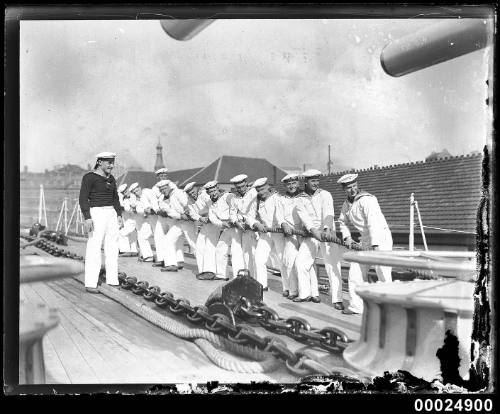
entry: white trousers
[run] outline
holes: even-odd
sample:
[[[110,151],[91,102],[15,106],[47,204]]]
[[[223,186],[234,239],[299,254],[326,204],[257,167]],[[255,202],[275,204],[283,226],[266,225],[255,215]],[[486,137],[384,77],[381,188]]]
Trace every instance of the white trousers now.
[[[351,261],[348,278],[348,286],[350,301],[348,309],[357,313],[362,313],[364,307],[362,298],[356,293],[356,288],[361,284],[368,281],[367,276],[370,266],[353,262]],[[375,266],[376,273],[378,278],[381,282],[392,282],[392,267],[384,266]],[[390,231],[387,231],[383,241],[379,246],[379,250],[392,250],[393,243]],[[370,247],[368,240],[361,238],[361,247]]]
[[[255,278],[263,287],[267,287],[267,263],[270,258],[271,253],[275,253],[280,271],[282,275],[286,272],[283,260],[283,256],[285,248],[285,242],[283,234],[275,233],[259,233],[259,239],[256,244],[255,253]],[[283,290],[287,290],[283,285]]]
[[[209,230],[209,224],[203,224],[200,229],[196,239],[196,244],[195,249],[196,253],[196,257],[198,272],[200,273],[209,270],[204,270],[205,254],[205,247],[208,234]],[[215,251],[214,254],[215,256]]]
[[[203,256],[203,272],[210,272],[217,273],[218,267],[216,257],[216,249],[219,241],[219,237],[221,234],[221,228],[211,223],[203,224],[202,231],[205,237],[205,242]],[[219,259],[219,270],[221,270],[224,262],[220,256]],[[226,267],[227,265],[227,251],[226,253]],[[224,232],[226,232],[231,229],[225,229]],[[224,274],[226,273],[225,266],[224,268]]]
[[[148,218],[143,216],[142,214],[137,214],[136,217],[137,232],[137,236],[140,252],[143,259],[148,258],[153,256],[153,252],[150,244],[149,239],[153,234]]]
[[[165,266],[175,266],[179,262],[177,253],[179,241],[182,241],[182,237],[184,236],[196,258],[196,234],[197,228],[195,222],[183,221],[179,220],[174,223],[173,222],[164,238],[164,251],[165,253],[164,258]]]
[[[298,285],[297,272],[295,264],[299,249],[299,242],[296,235],[284,237],[284,249],[282,257],[283,265],[281,269],[281,275],[282,279],[283,291],[289,290],[290,295],[294,295],[298,294]]]
[[[342,291],[341,268],[340,262],[342,253],[339,246],[335,244],[322,242],[310,237],[302,239],[296,261],[298,283],[299,297],[303,299],[309,296],[319,296],[318,285],[316,272],[314,266],[315,259],[320,250],[325,263],[325,267],[329,280],[332,297],[332,303],[338,302],[342,302]]]
[[[158,215],[156,222],[154,226],[154,239],[156,255],[156,261],[164,261],[164,250],[162,247],[164,243],[165,232],[161,221],[162,221],[163,217],[159,216]]]
[[[97,287],[98,279],[101,267],[101,247],[104,240],[105,270],[106,268],[106,283],[112,285],[118,285],[118,243],[119,229],[116,211],[111,205],[104,207],[96,207],[90,208],[90,214],[93,222],[94,230],[90,232],[86,247],[85,266],[85,287]]]
[[[119,251],[122,252],[133,253],[137,253],[137,239],[136,224],[135,220],[129,218],[123,213],[124,224],[123,228],[119,230]]]

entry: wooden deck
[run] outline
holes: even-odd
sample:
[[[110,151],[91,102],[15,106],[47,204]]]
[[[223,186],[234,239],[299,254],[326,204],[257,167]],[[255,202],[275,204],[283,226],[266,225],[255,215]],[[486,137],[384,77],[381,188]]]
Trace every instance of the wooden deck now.
[[[20,294],[21,301],[42,302],[59,310],[60,324],[46,335],[43,341],[47,383],[82,384],[115,383],[203,383],[214,380],[223,383],[266,381],[285,383],[296,382],[298,377],[291,375],[285,366],[270,374],[242,374],[226,371],[212,364],[194,343],[176,337],[154,326],[102,294],[88,294],[80,281],[70,278],[57,281],[21,285]],[[299,316],[307,320],[314,329],[332,325],[342,330],[353,340],[358,338],[362,318],[358,315],[343,315],[332,307],[328,295],[321,294],[322,303],[294,303],[281,296],[281,278],[269,274],[269,291],[264,293],[264,302],[279,313],[280,317]],[[194,260],[186,256],[186,268],[178,272],[163,272],[147,263],[139,263],[136,258],[119,258],[119,270],[173,293],[176,298],[184,297],[193,305],[204,304],[211,292],[223,282],[217,281],[198,281],[194,275]],[[315,353],[326,366],[346,366],[341,357],[316,349]],[[186,321],[128,291],[120,290],[124,294],[141,303],[147,303],[162,313],[179,321]],[[70,241],[68,250],[84,255],[85,243]],[[278,335],[293,351],[305,346],[286,336]],[[275,336],[263,328],[252,326],[261,336]],[[40,254],[46,253],[33,247],[33,252]]]

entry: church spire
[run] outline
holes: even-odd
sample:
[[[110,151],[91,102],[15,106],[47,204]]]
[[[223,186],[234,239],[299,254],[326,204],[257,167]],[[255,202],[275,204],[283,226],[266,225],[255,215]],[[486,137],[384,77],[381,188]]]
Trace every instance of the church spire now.
[[[163,168],[165,167],[163,159],[162,150],[163,148],[159,140],[158,143],[156,147],[156,161],[154,167],[154,171],[156,171],[161,168]]]

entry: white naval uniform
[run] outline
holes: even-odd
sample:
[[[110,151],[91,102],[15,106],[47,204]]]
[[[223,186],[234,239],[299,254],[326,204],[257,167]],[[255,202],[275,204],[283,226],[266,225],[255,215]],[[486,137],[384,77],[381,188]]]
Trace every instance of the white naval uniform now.
[[[338,244],[321,242],[312,237],[307,237],[302,240],[296,260],[299,292],[299,297],[303,299],[309,296],[319,296],[317,277],[314,267],[315,258],[320,250],[324,261],[326,270],[329,280],[332,297],[332,303],[342,302],[341,256],[343,251]],[[297,212],[305,228],[309,231],[314,228],[321,230],[329,229],[335,232],[333,199],[329,192],[318,188],[312,196],[304,192],[297,197]]]
[[[164,238],[165,251],[164,258],[165,266],[176,266],[178,261],[176,251],[179,240],[182,240],[183,235],[196,256],[196,237],[197,227],[194,221],[181,220],[181,214],[184,214],[188,205],[193,203],[186,192],[177,188],[171,191],[169,198],[170,202],[170,209],[168,213],[172,220],[168,231]]]
[[[197,254],[196,253],[196,257],[198,272],[201,273],[209,270],[204,270],[205,245],[209,228],[209,224],[201,224],[196,240],[195,250]],[[196,221],[200,220],[201,216],[206,217],[208,216],[208,205],[210,201],[210,197],[203,188],[199,193],[196,202],[192,204],[188,205],[188,210],[192,218]]]
[[[229,249],[231,245],[232,238],[231,228],[222,228],[222,221],[229,222],[229,204],[233,194],[227,192],[222,194],[216,202],[210,201],[208,204],[208,211],[209,223],[204,225],[206,228],[206,235],[205,248],[203,262],[203,271],[213,272],[223,278],[227,278],[227,265]],[[233,274],[235,277],[236,273],[233,266]]]
[[[231,257],[233,273],[237,274],[237,271],[241,269],[248,269],[253,278],[255,274],[255,263],[254,259],[257,240],[257,234],[253,231],[243,231],[233,227],[230,232],[231,238]],[[235,193],[230,204],[230,222],[233,223],[240,221],[248,224],[248,217],[255,218],[257,207],[257,190],[251,187],[242,197],[239,193]]]
[[[347,200],[344,201],[339,218],[341,232],[343,238],[351,237],[351,233],[347,225],[352,224],[360,234],[360,238],[361,246],[367,248],[377,245],[380,250],[392,250],[393,242],[391,233],[376,197],[364,191],[360,191],[355,197],[352,204]],[[367,274],[370,266],[351,262],[350,267],[348,280],[350,300],[349,310],[358,313],[362,313],[363,309],[363,302],[359,295],[355,291],[357,286],[367,280]],[[391,267],[383,266],[375,266],[376,272],[380,281],[385,282],[392,282]]]
[[[132,194],[128,197],[124,197],[122,193],[119,193],[120,202],[123,208],[122,215],[124,223],[123,228],[119,230],[119,251],[129,253],[137,253],[137,237],[135,217],[135,213],[133,213],[131,206],[131,199],[136,197]]]
[[[285,249],[285,239],[283,233],[273,233],[268,232],[264,233],[259,233],[259,238],[256,244],[255,253],[255,274],[255,278],[264,288],[267,287],[267,263],[273,251],[277,258],[280,271],[282,274],[286,273],[283,258],[283,253]],[[277,211],[280,207],[281,200],[279,194],[276,192],[270,195],[266,200],[257,199],[257,210],[256,214],[257,220],[250,215],[246,216],[248,224],[252,227],[258,221],[266,227],[270,228],[279,227],[279,224]],[[284,288],[282,290],[289,290]]]
[[[142,258],[153,257],[153,252],[150,243],[148,239],[153,235],[150,222],[152,221],[151,215],[144,214],[147,208],[152,208],[156,206],[154,202],[155,197],[151,189],[143,188],[141,194],[141,196],[137,199],[135,207],[136,211],[136,221],[138,241]]]
[[[297,272],[295,264],[296,258],[298,254],[300,242],[302,241],[302,238],[296,235],[284,236],[285,245],[282,257],[283,265],[281,272],[283,291],[289,290],[290,295],[298,295],[298,287]],[[276,212],[279,226],[281,226],[284,222],[296,230],[302,230],[303,228],[300,218],[298,215],[296,206],[297,202],[296,196],[290,196],[287,194],[280,196],[280,201]]]

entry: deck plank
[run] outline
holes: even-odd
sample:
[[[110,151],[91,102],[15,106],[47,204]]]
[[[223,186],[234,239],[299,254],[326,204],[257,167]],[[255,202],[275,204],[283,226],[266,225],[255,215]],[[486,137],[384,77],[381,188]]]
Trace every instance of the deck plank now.
[[[98,383],[98,379],[91,367],[86,360],[78,347],[66,330],[64,317],[61,321],[58,326],[47,333],[53,344],[59,344],[55,349],[57,354],[67,373],[71,383]],[[34,302],[43,302],[50,306],[54,306],[52,301],[42,294],[39,289],[41,283],[34,283],[26,286],[25,292],[30,300]]]
[[[46,383],[51,384],[70,384],[71,382],[67,372],[62,363],[49,336],[45,335],[43,339],[43,345],[44,357],[46,372]]]

